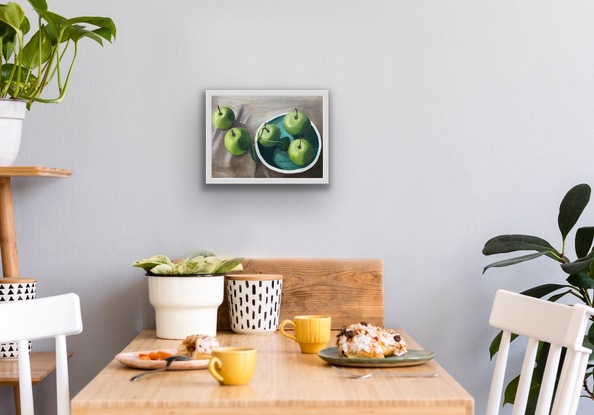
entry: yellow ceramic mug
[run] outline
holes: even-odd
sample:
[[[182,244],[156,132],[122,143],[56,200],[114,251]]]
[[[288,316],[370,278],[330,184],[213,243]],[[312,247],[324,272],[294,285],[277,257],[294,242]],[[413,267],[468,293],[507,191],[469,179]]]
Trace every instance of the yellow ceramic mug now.
[[[253,375],[256,362],[256,349],[251,348],[229,347],[222,347],[212,351],[212,357],[209,362],[208,369],[211,375],[218,380],[221,385],[244,385],[249,383]]]
[[[302,353],[317,353],[326,347],[331,335],[331,317],[322,315],[304,315],[297,316],[292,320],[284,320],[280,325],[280,330],[283,335],[296,341],[300,346]],[[285,331],[285,326],[294,325],[295,335],[290,334]]]

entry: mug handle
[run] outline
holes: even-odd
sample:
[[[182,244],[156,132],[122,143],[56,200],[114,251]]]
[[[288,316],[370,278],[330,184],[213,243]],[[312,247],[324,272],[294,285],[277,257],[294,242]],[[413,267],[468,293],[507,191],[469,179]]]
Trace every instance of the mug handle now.
[[[222,368],[222,363],[220,359],[216,357],[212,357],[209,362],[208,366],[208,370],[211,375],[218,381],[221,383],[223,382],[223,378],[221,374],[220,375],[220,371]]]
[[[286,332],[285,331],[284,329],[285,325],[292,325],[294,329],[295,327],[295,323],[291,320],[284,320],[280,325],[280,330],[282,334],[283,335],[287,337],[296,341],[297,341],[296,337],[293,335]]]

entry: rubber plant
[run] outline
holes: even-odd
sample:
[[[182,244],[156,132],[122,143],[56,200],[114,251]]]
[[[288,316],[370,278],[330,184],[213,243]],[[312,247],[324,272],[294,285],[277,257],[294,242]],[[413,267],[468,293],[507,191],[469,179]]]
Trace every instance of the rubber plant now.
[[[592,306],[592,291],[594,287],[594,253],[593,248],[594,226],[585,226],[577,229],[574,240],[575,260],[571,261],[566,253],[568,236],[576,224],[590,200],[591,189],[588,184],[578,184],[569,190],[562,200],[559,208],[558,223],[561,239],[561,249],[558,250],[545,240],[536,236],[517,234],[497,236],[486,242],[482,251],[484,255],[505,254],[521,251],[534,251],[531,253],[502,260],[484,267],[483,273],[491,268],[509,266],[542,257],[547,257],[559,263],[561,272],[559,276],[553,277],[551,282],[540,285],[522,292],[522,294],[555,302],[566,296],[572,296],[574,304],[576,299],[588,306]],[[527,413],[533,415],[548,352],[548,344],[541,343],[537,354],[536,367],[532,381]],[[583,382],[584,397],[594,400],[594,393],[590,385],[594,374],[594,363],[590,360]],[[513,404],[518,384],[519,375],[506,386],[503,404]],[[594,342],[594,325],[591,325],[584,340],[584,345],[592,349]],[[490,345],[490,354],[491,360],[497,352],[501,337],[499,332]]]
[[[52,103],[60,102],[66,93],[78,51],[78,42],[82,39],[90,39],[102,45],[104,40],[111,42],[116,38],[116,27],[112,19],[105,17],[82,17],[66,18],[49,11],[46,0],[27,0],[36,14],[38,30],[25,40],[32,27],[21,5],[15,2],[0,4],[0,98],[10,98],[26,101],[29,110],[33,102]],[[50,85],[55,86],[53,98],[42,97],[43,90]]]

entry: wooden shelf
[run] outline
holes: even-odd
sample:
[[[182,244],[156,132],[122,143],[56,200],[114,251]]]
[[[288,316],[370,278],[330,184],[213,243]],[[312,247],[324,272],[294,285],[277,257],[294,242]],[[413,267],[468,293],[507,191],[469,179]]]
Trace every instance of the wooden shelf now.
[[[62,178],[71,176],[74,171],[65,169],[36,166],[10,166],[8,167],[0,167],[0,177],[55,177]]]
[[[11,181],[11,177],[45,177],[64,178],[73,175],[73,170],[36,166],[9,166],[0,168],[0,253],[2,262],[3,280],[7,282],[13,282],[13,279],[20,280],[16,232],[14,220],[14,211]],[[55,353],[51,352],[33,352],[31,356],[32,383],[35,384],[43,379],[56,368]],[[18,363],[16,359],[12,360],[7,359],[0,361],[0,386],[13,386],[16,412],[20,415],[19,394]]]
[[[45,378],[56,369],[56,361],[55,352],[32,352],[30,357],[32,384],[36,384]],[[16,414],[20,414],[18,363],[18,359],[2,359],[0,362],[0,386],[12,386],[15,405],[15,410]],[[72,352],[68,352],[68,358],[72,357]]]
[[[30,356],[31,360],[31,367],[32,383],[35,384],[41,381],[56,368],[55,352],[32,352]],[[0,359],[0,386],[17,386],[19,381],[18,374],[18,363],[17,359]],[[72,356],[72,352],[69,352],[68,356]]]

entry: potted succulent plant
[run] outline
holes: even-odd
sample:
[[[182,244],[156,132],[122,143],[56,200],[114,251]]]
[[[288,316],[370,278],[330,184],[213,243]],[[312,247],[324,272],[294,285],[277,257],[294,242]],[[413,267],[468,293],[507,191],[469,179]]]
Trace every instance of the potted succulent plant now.
[[[22,123],[26,112],[34,102],[47,103],[61,102],[66,94],[78,50],[78,42],[86,37],[102,45],[104,40],[111,42],[116,38],[116,27],[112,19],[105,17],[83,17],[65,18],[48,10],[46,0],[28,0],[36,16],[38,30],[30,34],[31,24],[22,7],[16,1],[0,5],[0,129],[2,136],[0,143],[0,165],[12,165],[19,151]],[[42,94],[47,86],[52,86],[52,90],[56,95],[49,98]],[[8,142],[8,135],[12,136],[12,141]]]
[[[548,283],[526,290],[522,294],[538,298],[548,297],[549,301],[555,302],[568,295],[572,297],[572,301],[578,300],[589,306],[593,306],[594,272],[594,226],[587,226],[576,229],[574,247],[577,259],[571,262],[566,255],[566,242],[568,235],[576,224],[590,200],[591,188],[586,184],[579,184],[570,189],[564,197],[560,205],[558,217],[558,225],[561,236],[561,250],[557,250],[548,242],[536,236],[517,234],[496,236],[485,243],[482,253],[486,255],[501,254],[520,251],[535,251],[529,254],[502,260],[485,266],[483,272],[494,267],[502,267],[516,264],[542,257],[548,257],[560,263],[560,268],[566,274],[559,277],[554,277],[553,282]],[[548,352],[548,344],[540,344],[535,373],[526,414],[533,414]],[[590,360],[583,383],[585,396],[594,401],[594,392],[592,388],[592,380],[594,376],[594,363]],[[508,403],[514,404],[519,375],[509,383],[505,391],[504,405]],[[591,325],[583,344],[592,349],[594,342],[594,325]],[[497,352],[501,338],[500,332],[492,342],[490,348],[491,359]]]
[[[236,258],[220,257],[209,251],[199,251],[191,254],[182,260],[172,260],[164,255],[157,255],[147,259],[135,261],[132,266],[143,268],[146,272],[148,277],[149,299],[156,311],[156,337],[171,339],[183,339],[190,334],[197,334],[216,335],[217,319],[217,311],[224,299],[224,278],[226,273],[243,270],[242,262],[244,258]]]

